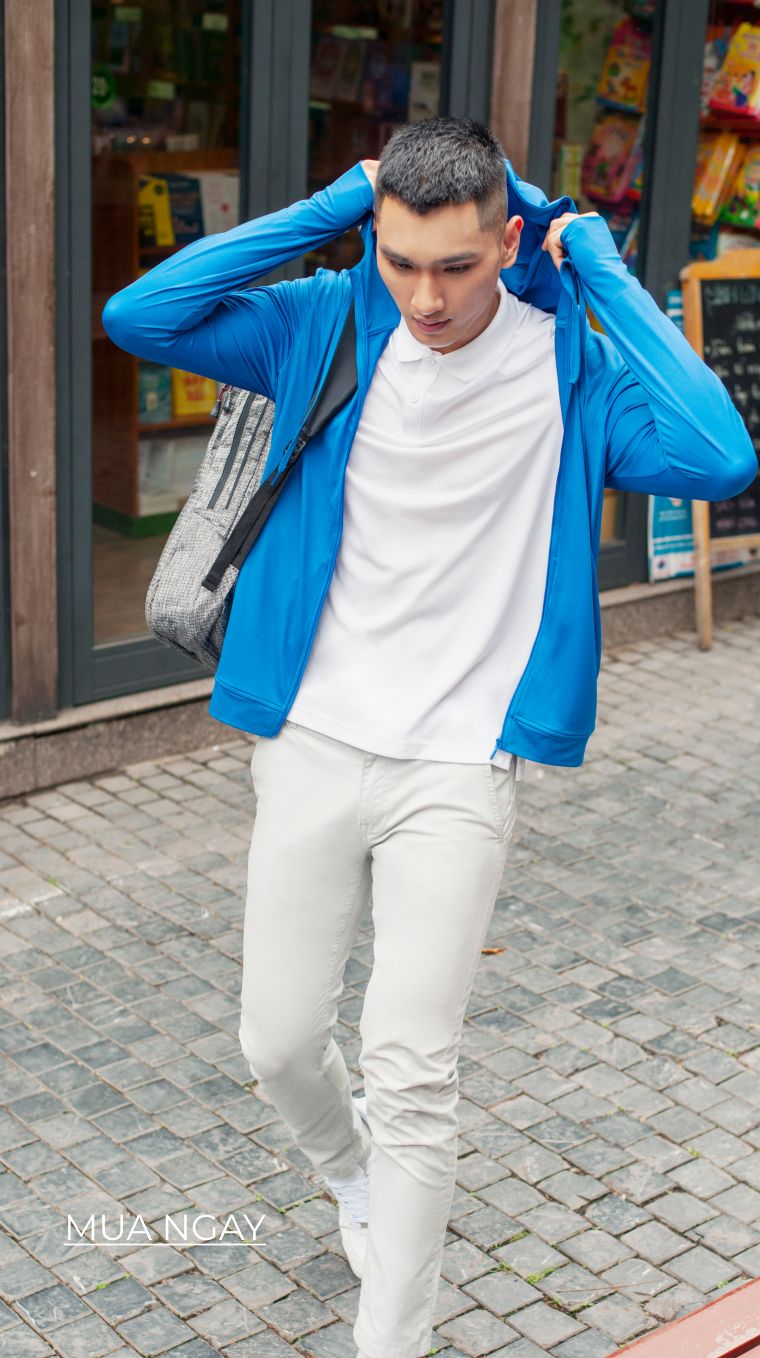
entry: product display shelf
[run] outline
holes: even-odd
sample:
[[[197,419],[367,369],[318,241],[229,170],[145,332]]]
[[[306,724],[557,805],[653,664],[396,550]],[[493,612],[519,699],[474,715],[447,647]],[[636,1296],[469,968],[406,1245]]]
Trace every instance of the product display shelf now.
[[[93,516],[96,523],[134,537],[168,530],[177,514],[152,515],[141,521],[139,511],[139,438],[173,430],[207,429],[213,422],[207,417],[185,416],[154,424],[140,424],[138,416],[138,360],[113,344],[102,327],[101,313],[107,299],[182,246],[141,246],[139,236],[138,193],[141,175],[188,174],[204,170],[236,170],[239,161],[236,149],[205,151],[171,152],[133,152],[93,157],[92,179],[93,201],[93,312],[92,335],[93,381]]]

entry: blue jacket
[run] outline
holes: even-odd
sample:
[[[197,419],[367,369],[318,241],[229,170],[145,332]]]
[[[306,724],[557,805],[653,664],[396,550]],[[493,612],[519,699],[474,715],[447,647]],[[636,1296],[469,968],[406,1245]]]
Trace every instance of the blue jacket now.
[[[267,471],[273,470],[300,425],[318,376],[325,373],[352,298],[356,304],[358,393],[307,449],[240,572],[210,710],[217,719],[237,728],[270,737],[278,733],[299,688],[332,574],[341,536],[345,468],[374,368],[401,316],[378,272],[371,223],[374,193],[358,165],[323,192],[282,211],[199,241],[157,266],[107,302],[102,321],[114,343],[139,356],[264,393],[277,403]],[[574,207],[567,197],[551,205],[539,190],[522,182],[507,163],[509,212],[525,220],[517,263],[502,275],[506,287],[525,301],[556,314],[556,359],[564,427],[542,618],[530,659],[494,740],[495,746],[545,764],[578,766],[594,726],[601,637],[596,571],[604,488],[718,501],[741,492],[757,475],[757,457],[742,421],[723,386],[623,265],[603,219],[578,217],[561,235],[567,256],[559,272],[541,245],[551,220]],[[366,245],[363,260],[348,272],[321,270],[313,277],[250,290],[250,282],[359,225]],[[587,302],[607,333],[594,332],[586,321]]]

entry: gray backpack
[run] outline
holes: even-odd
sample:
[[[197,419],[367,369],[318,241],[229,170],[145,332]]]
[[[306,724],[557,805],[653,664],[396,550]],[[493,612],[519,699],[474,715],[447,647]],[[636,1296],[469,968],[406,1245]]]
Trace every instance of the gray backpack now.
[[[226,387],[213,413],[221,412],[191,491],[161,555],[146,598],[146,619],[149,629],[160,641],[213,671],[218,667],[238,573],[310,438],[319,433],[357,390],[356,335],[352,302],[327,374],[312,396],[298,434],[288,443],[276,468],[262,481],[270,447],[275,405],[263,395]]]

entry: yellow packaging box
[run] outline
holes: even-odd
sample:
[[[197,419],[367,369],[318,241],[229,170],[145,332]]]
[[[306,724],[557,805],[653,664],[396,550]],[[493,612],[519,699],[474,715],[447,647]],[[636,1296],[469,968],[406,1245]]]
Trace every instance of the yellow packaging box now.
[[[172,398],[173,414],[175,418],[191,416],[208,416],[216,399],[216,383],[211,379],[180,370],[172,369]]]
[[[171,246],[175,245],[175,236],[173,227],[168,184],[166,180],[152,176],[143,176],[140,180],[138,195],[138,210],[140,245]]]

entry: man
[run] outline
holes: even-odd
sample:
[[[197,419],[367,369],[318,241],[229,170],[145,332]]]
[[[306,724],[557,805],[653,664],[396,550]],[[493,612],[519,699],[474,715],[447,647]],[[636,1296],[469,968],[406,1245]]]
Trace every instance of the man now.
[[[399,130],[377,164],[366,162],[308,201],[195,244],[154,269],[108,303],[103,320],[114,341],[143,356],[266,393],[277,402],[269,471],[297,433],[354,303],[359,391],[305,451],[239,576],[211,710],[221,720],[259,735],[252,768],[258,800],[246,918],[241,1043],[253,1071],[340,1203],[344,1245],[363,1284],[354,1339],[367,1358],[417,1358],[427,1352],[455,1170],[457,1049],[464,1014],[500,879],[515,815],[516,766],[523,758],[577,766],[593,726],[600,640],[596,564],[604,487],[714,500],[740,492],[757,474],[756,454],[725,390],[623,266],[602,218],[575,215],[567,198],[554,205],[516,177],[489,131],[467,120],[437,118]],[[351,1100],[349,1076],[333,1035],[345,961],[372,892],[376,951],[361,1023],[366,1106]],[[253,280],[359,224],[366,252],[356,269],[244,291]],[[587,327],[587,301],[609,339]]]

